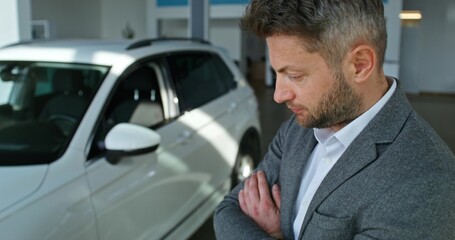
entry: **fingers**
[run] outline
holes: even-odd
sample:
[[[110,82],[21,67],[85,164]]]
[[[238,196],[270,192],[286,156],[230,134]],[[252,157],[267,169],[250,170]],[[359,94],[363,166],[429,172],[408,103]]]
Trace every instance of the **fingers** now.
[[[272,189],[270,190],[266,177],[264,172],[258,171],[260,172],[255,173],[245,180],[243,189],[239,191],[238,198],[240,207],[244,214],[251,218],[254,221],[266,232],[272,236],[281,236],[280,218],[281,196],[280,189],[277,184],[273,185]]]
[[[276,183],[274,186],[273,184],[272,191],[272,196],[275,203],[278,209],[281,209],[281,192],[279,187]]]
[[[243,189],[239,191],[239,195],[238,195],[240,207],[243,212],[249,216],[255,215],[254,214],[260,200],[258,186],[257,187],[257,182],[256,173],[253,173],[249,178],[244,181],[244,187]]]
[[[255,202],[260,202],[261,196],[260,197],[260,192],[258,186],[258,173],[253,173],[246,182],[248,185],[247,189],[250,202],[254,203]]]
[[[270,194],[270,192],[266,177],[264,172],[260,171],[255,175],[257,176],[257,180],[259,195],[260,200],[264,200],[269,198]]]
[[[239,192],[239,201],[240,207],[245,214],[250,215],[256,215],[261,208],[268,208],[275,207],[280,209],[281,201],[281,196],[279,187],[275,184],[273,187],[271,192],[264,172],[259,171],[256,173],[252,174],[249,178],[245,180],[244,185],[244,189]]]
[[[248,215],[248,209],[245,201],[244,190],[240,190],[239,195],[239,201],[240,207],[243,212]]]
[[[246,179],[244,182],[244,187],[243,189],[239,191],[239,195],[238,195],[240,207],[243,212],[247,215],[251,216],[252,208],[255,206],[254,203],[253,197],[251,196],[251,192],[254,192],[254,183],[251,183],[251,175],[250,178]]]

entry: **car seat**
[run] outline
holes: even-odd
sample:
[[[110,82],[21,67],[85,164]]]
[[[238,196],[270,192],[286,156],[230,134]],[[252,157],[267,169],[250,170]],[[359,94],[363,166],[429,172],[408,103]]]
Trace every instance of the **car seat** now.
[[[52,82],[53,91],[58,93],[48,101],[41,112],[39,119],[53,121],[59,126],[65,135],[68,134],[82,117],[88,105],[89,100],[84,90],[84,79],[83,74],[80,70],[70,69],[57,69],[53,77]]]
[[[124,99],[118,104],[112,112],[108,120],[111,125],[124,122],[137,124],[143,126],[150,127],[164,120],[163,111],[159,94],[157,78],[155,71],[147,67],[144,67],[135,71],[124,79],[120,89]]]

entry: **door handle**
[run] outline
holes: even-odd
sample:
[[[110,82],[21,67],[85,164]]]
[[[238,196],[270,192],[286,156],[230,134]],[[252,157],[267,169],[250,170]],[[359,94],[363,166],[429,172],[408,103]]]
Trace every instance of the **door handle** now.
[[[230,112],[234,111],[237,107],[237,103],[235,102],[231,102],[228,108],[228,112]]]

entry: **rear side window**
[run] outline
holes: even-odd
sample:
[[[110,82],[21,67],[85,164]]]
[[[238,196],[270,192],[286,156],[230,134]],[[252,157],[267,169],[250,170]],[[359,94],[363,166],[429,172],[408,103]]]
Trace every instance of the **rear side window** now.
[[[191,52],[193,53],[183,53],[171,55],[167,57],[177,96],[179,99],[179,107],[181,112],[187,111],[201,106],[228,92],[232,88],[235,86],[234,76],[222,60],[217,55],[209,53]]]

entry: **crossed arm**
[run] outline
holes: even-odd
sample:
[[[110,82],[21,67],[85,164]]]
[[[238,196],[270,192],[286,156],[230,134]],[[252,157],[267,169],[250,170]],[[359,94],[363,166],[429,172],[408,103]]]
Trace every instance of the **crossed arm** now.
[[[250,217],[258,226],[271,236],[277,239],[282,239],[283,237],[280,226],[280,215],[281,195],[279,187],[277,184],[273,185],[271,193],[264,173],[265,172],[259,171],[246,180],[244,184],[244,188],[240,191],[238,196],[241,209],[243,213]]]
[[[214,221],[215,232],[218,240],[229,239],[234,239],[238,240],[243,239],[275,239],[283,238],[280,219],[281,197],[281,191],[278,185],[279,181],[279,175],[281,167],[282,151],[283,142],[290,125],[292,124],[293,119],[291,119],[283,124],[281,128],[270,145],[266,154],[253,175],[233,189],[231,193],[219,204],[216,210]]]

